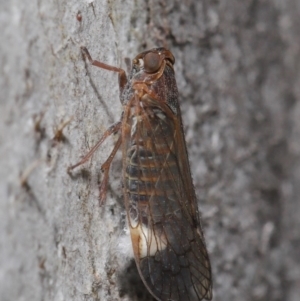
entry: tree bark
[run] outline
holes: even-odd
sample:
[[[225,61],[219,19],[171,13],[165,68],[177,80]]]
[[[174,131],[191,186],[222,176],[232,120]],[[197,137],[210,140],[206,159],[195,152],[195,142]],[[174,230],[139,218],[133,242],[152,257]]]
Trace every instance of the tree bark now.
[[[0,3],[0,19],[2,38],[0,53],[1,62],[0,143],[0,230],[0,300],[153,300],[141,282],[130,254],[125,247],[130,246],[121,187],[121,162],[119,154],[112,167],[106,203],[100,208],[98,201],[98,189],[102,176],[100,167],[110,152],[117,137],[104,144],[89,162],[68,174],[67,167],[76,162],[96,143],[109,125],[121,118],[117,74],[91,66],[81,57],[80,46],[86,45],[94,59],[126,69],[125,58],[132,58],[141,51],[157,46],[169,47],[176,59],[176,74],[192,172],[213,271],[214,300],[274,300],[298,301],[300,293],[300,187],[300,34],[300,8],[297,0],[275,1],[268,0],[222,1],[192,0],[104,1],[27,1],[13,0]]]

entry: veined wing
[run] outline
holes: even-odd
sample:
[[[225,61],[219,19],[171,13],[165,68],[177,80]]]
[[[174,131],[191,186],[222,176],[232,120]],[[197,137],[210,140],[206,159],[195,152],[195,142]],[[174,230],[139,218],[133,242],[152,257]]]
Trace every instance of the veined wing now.
[[[145,101],[132,115],[129,109],[124,115],[125,121],[131,130],[123,131],[123,151],[125,200],[135,257],[140,274],[145,284],[153,295],[159,300],[193,301],[206,299],[210,301],[212,297],[211,286],[211,268],[199,220],[196,199],[191,177],[180,116],[175,118],[169,108],[165,105],[148,106]]]

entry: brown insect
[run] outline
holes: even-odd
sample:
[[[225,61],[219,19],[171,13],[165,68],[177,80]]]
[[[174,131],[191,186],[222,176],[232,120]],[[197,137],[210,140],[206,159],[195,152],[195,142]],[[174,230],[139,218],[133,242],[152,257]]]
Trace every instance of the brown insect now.
[[[93,60],[87,49],[83,47],[82,52],[89,60],[92,65],[111,71],[118,72],[119,76],[120,99],[123,106],[123,112],[120,121],[108,128],[100,140],[81,161],[69,168],[70,170],[86,162],[107,137],[115,133],[121,133],[110,156],[102,166],[104,177],[100,187],[100,204],[105,200],[108,181],[108,174],[111,163],[118,149],[122,145],[123,159],[123,171],[122,175],[125,202],[135,259],[139,273],[145,285],[151,294],[158,300],[165,301],[212,300],[212,280],[210,263],[200,222],[196,196],[192,181],[185,142],[178,97],[178,93],[173,66],[175,62],[174,57],[170,51],[164,48],[155,48],[138,54],[133,60],[132,68],[128,78],[124,70]]]

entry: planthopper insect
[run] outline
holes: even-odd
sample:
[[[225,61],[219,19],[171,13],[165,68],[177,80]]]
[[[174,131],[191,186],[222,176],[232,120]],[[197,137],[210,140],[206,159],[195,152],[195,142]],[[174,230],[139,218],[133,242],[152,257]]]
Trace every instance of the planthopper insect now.
[[[212,279],[210,263],[201,226],[194,187],[192,181],[184,135],[178,98],[178,92],[175,78],[174,67],[175,59],[171,52],[164,48],[155,48],[138,54],[132,61],[132,68],[128,78],[124,70],[93,60],[86,48],[82,47],[82,52],[92,65],[111,71],[118,72],[119,76],[120,99],[123,106],[123,110],[120,121],[108,128],[99,141],[81,161],[68,168],[70,170],[86,162],[107,137],[112,134],[119,133],[119,137],[109,157],[102,166],[103,178],[100,187],[100,204],[104,202],[107,190],[109,169],[112,161],[118,149],[122,146],[123,168],[122,176],[125,204],[135,259],[139,273],[145,285],[149,291],[157,300],[166,301],[195,301],[212,299]]]

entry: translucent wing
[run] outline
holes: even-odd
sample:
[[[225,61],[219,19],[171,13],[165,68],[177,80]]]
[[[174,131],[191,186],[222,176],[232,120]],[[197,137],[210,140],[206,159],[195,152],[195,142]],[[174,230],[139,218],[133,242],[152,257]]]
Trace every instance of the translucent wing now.
[[[183,133],[180,114],[174,117],[169,107],[163,104],[158,104],[149,97],[144,97],[142,105],[139,101],[132,101],[133,105],[128,104],[127,108],[124,113],[122,138],[123,144],[123,173],[126,206],[136,262],[141,276],[149,291],[159,300],[174,300],[179,301],[210,299],[212,298],[211,283],[211,268],[199,219],[196,198],[192,182]]]

